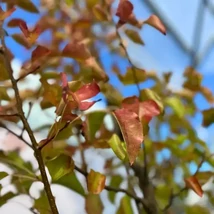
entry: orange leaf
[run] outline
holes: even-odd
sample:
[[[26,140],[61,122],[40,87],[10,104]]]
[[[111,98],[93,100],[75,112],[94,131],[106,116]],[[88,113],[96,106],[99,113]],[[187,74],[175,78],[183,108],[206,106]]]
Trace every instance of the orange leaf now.
[[[32,53],[31,60],[32,62],[39,59],[40,58],[44,57],[50,54],[51,51],[47,48],[43,46],[39,45],[36,47]]]
[[[151,15],[146,21],[143,22],[155,28],[165,35],[166,35],[166,29],[164,25],[160,19],[155,15]]]
[[[194,176],[192,176],[187,178],[186,177],[185,182],[187,187],[191,189],[198,195],[201,197],[203,196],[203,191],[200,184],[199,183],[196,177]]]
[[[0,21],[2,21],[12,14],[16,9],[17,8],[13,7],[6,11],[3,11],[1,7],[0,6]]]
[[[88,191],[94,194],[98,194],[103,190],[105,186],[106,176],[98,172],[96,172],[93,170],[91,170],[88,175],[87,178],[87,185]]]

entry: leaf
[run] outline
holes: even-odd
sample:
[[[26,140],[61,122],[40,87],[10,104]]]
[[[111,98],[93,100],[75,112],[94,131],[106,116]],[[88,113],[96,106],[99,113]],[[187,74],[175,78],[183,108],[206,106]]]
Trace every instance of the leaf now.
[[[203,172],[198,172],[196,175],[196,177],[200,184],[203,185],[206,183],[213,177],[214,173],[210,171],[201,171]]]
[[[1,7],[0,8],[0,21],[2,21],[11,15],[16,9],[17,8],[13,7],[7,10],[8,11],[3,11]]]
[[[12,198],[16,196],[17,195],[11,192],[6,193],[5,195],[1,195],[0,200],[0,207],[5,204],[6,204],[7,201]]]
[[[164,107],[161,99],[158,94],[154,91],[150,89],[146,88],[148,89],[145,89],[141,90],[140,95],[140,100],[144,101],[147,100],[151,100],[155,101],[155,103],[159,106],[160,112],[161,113],[165,112],[164,111]]]
[[[41,58],[43,58],[49,55],[51,52],[48,48],[44,47],[45,46],[38,45],[33,51],[31,57],[31,62],[33,62]]]
[[[127,153],[126,148],[124,143],[120,141],[119,137],[115,134],[113,134],[111,138],[108,142],[108,143],[118,158],[123,161],[127,159]]]
[[[16,33],[11,35],[14,40],[19,44],[23,46],[28,49],[30,48],[30,46],[27,40],[24,36],[23,34],[18,34]]]
[[[100,200],[100,196],[98,195],[90,194],[90,193],[86,196],[85,209],[87,212],[87,214],[102,214],[103,212],[104,207],[101,198]]]
[[[214,108],[212,108],[202,111],[203,117],[203,126],[207,127],[213,124],[214,122]]]
[[[0,180],[8,176],[8,173],[3,171],[0,171]]]
[[[125,24],[127,21],[128,23],[128,20],[132,13],[133,9],[133,5],[130,1],[124,0],[126,1],[120,1],[117,9],[116,16],[118,16],[120,18],[119,22]]]
[[[8,80],[9,79],[9,75],[6,67],[4,55],[2,51],[0,51],[0,66],[1,70],[0,81]]]
[[[71,157],[63,154],[61,154],[61,155],[50,161],[46,164],[50,174],[53,181],[56,181],[65,175],[73,171],[74,167],[74,162]]]
[[[141,145],[143,142],[143,134],[142,129],[143,131],[142,125],[137,114],[136,113],[124,108],[114,111],[114,115],[119,125],[124,139],[126,144],[128,155],[129,160],[130,164],[133,164],[139,152]]]
[[[144,43],[139,34],[137,31],[131,29],[127,29],[126,28],[125,33],[128,37],[129,39],[135,43],[139,44],[144,45]],[[138,81],[139,83],[139,80]]]
[[[93,13],[96,18],[97,19],[101,21],[108,21],[108,16],[105,10],[103,10],[105,9],[100,6],[102,5],[96,4],[93,8],[92,13],[93,11]]]
[[[206,214],[210,214],[210,209],[209,211],[208,207],[204,207],[203,205],[203,207],[199,205],[195,204],[192,206],[186,206],[185,209],[185,213],[188,214],[203,214],[201,213]]]
[[[37,8],[33,3],[31,0],[17,0],[16,3],[16,5],[25,10],[32,13],[39,13],[39,12]]]
[[[151,15],[148,19],[144,21],[144,23],[149,25],[155,28],[159,31],[165,35],[166,35],[166,29],[164,25],[160,19],[155,15]]]
[[[64,48],[62,52],[62,56],[65,57],[67,57],[72,58],[76,60],[83,61],[84,61],[91,57],[90,53],[86,47],[83,43],[73,42],[68,44],[64,47]]]
[[[39,213],[44,214],[49,214],[51,213],[51,209],[49,205],[48,199],[44,191],[43,190],[39,198],[35,200],[34,207]]]
[[[135,74],[134,74],[132,69],[130,66],[127,70],[127,72],[123,75],[119,73],[118,76],[121,82],[125,85],[129,85],[136,84],[136,78],[138,83],[144,82],[146,80],[145,71],[146,70],[136,69],[135,70]]]
[[[87,176],[87,187],[89,192],[94,194],[98,194],[104,189],[105,185],[106,176],[98,172],[95,172],[95,171],[91,169],[88,175]]]
[[[84,128],[84,132],[85,136],[89,142],[92,142],[95,138],[95,136],[97,132],[100,128],[103,123],[103,120],[106,114],[105,112],[101,111],[94,111],[96,112],[92,112],[88,114],[87,113],[85,126]]]
[[[193,176],[189,177],[185,179],[184,178],[187,187],[191,189],[198,195],[201,197],[203,196],[203,191],[200,184],[199,183],[196,177],[197,176]]]
[[[112,187],[119,188],[121,183],[122,183],[123,179],[120,175],[114,175],[111,177],[110,186]],[[114,204],[115,203],[115,199],[116,193],[112,191],[109,191],[108,193],[108,197],[111,202],[112,203]]]
[[[129,197],[127,196],[125,196],[121,199],[120,204],[120,205],[116,213],[117,214],[132,214],[134,213],[131,205],[131,201]]]
[[[186,110],[181,100],[182,99],[180,99],[177,97],[169,97],[165,99],[165,103],[171,107],[179,118],[185,117],[184,116],[186,112]]]
[[[62,177],[56,181],[54,181],[54,183],[59,184],[68,188],[71,190],[72,190],[83,196],[85,195],[85,192],[81,184],[75,174],[75,173],[71,172],[73,173],[70,173]]]
[[[21,23],[26,22],[22,19],[18,18],[14,18],[10,20],[7,24],[7,26],[12,28],[16,27],[20,27],[20,22],[23,22]]]

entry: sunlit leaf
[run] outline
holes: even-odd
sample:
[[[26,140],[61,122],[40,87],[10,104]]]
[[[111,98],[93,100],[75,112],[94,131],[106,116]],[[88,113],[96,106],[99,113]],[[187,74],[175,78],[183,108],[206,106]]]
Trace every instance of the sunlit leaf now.
[[[165,103],[171,107],[177,115],[177,116],[181,118],[184,117],[184,116],[186,112],[186,111],[185,107],[180,99],[176,97],[169,97],[165,99]]]
[[[160,19],[155,15],[151,15],[148,19],[144,21],[144,23],[149,25],[155,28],[159,31],[165,35],[166,35],[166,29],[164,25]]]
[[[203,191],[200,184],[199,183],[196,177],[197,176],[192,176],[187,178],[186,177],[185,182],[187,187],[191,189],[198,195],[201,197],[203,196]]]
[[[120,141],[119,137],[115,134],[113,134],[111,138],[108,142],[110,146],[114,152],[115,154],[119,159],[124,161],[124,159],[125,161],[127,157],[127,153],[126,148],[124,143]]]
[[[73,171],[74,167],[74,162],[71,157],[70,157],[66,155],[61,154],[61,155],[52,160],[48,162],[47,161],[47,166],[50,174],[53,181],[56,181],[60,179],[60,178]]]
[[[103,21],[107,21],[108,20],[108,16],[106,12],[101,6],[102,5],[97,4],[93,7],[93,11],[92,9],[94,15],[98,20]]]
[[[87,176],[87,187],[89,192],[94,194],[98,194],[103,190],[105,186],[105,181],[106,179],[105,175],[102,174],[91,169],[88,175]]]
[[[1,7],[0,8],[0,21],[2,21],[11,15],[16,9],[17,8],[13,7],[6,11],[3,11]]]

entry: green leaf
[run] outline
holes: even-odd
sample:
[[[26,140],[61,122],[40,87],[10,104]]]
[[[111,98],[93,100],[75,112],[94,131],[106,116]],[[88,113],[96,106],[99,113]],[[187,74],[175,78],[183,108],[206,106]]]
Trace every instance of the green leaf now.
[[[62,177],[58,180],[53,182],[54,183],[62,185],[74,191],[83,196],[85,195],[85,192],[81,184],[75,174],[76,173],[70,173]]]
[[[176,115],[180,118],[184,117],[185,113],[185,111],[186,111],[184,106],[180,99],[177,97],[169,97],[165,99],[165,103],[168,105],[174,110],[175,114],[178,114]]]
[[[134,213],[131,205],[131,201],[129,197],[127,196],[125,196],[121,199],[119,208],[116,213],[117,214],[132,214]]]
[[[8,176],[8,173],[3,171],[1,171],[0,174],[0,180]]]
[[[211,171],[204,171],[202,172],[198,172],[196,175],[196,177],[200,184],[203,185],[208,182],[211,177],[213,177],[214,173]]]
[[[129,67],[124,75],[123,75],[119,73],[118,76],[121,82],[125,85],[129,85],[136,84],[136,78],[138,83],[144,82],[146,79],[145,70],[139,69],[135,69],[135,72],[132,71],[134,70],[130,67]]]
[[[125,145],[125,143],[120,141],[119,137],[115,134],[113,134],[111,138],[108,142],[108,143],[116,155],[119,159],[125,161],[123,160],[127,160],[127,153]]]
[[[17,195],[11,192],[9,192],[4,195],[2,196],[1,194],[0,201],[0,207],[5,204],[6,204],[7,201],[12,198],[16,196]]]
[[[68,6],[72,6],[75,0],[65,0],[65,1]]]
[[[213,122],[214,124],[214,108],[210,108],[210,109],[205,110],[202,112],[203,116],[203,126],[207,127],[211,125]]]
[[[115,175],[111,177],[110,186],[113,187],[119,188],[121,183],[122,183],[123,179],[120,175]],[[114,203],[115,201],[115,199],[116,193],[112,191],[109,191],[108,193],[108,197],[111,202]]]
[[[86,128],[87,140],[92,141],[95,139],[95,135],[96,133],[100,128],[103,122],[103,120],[105,116],[106,113],[102,111],[95,111],[97,112],[92,112],[88,114],[87,113],[86,120]]]
[[[163,208],[167,203],[169,199],[170,195],[170,189],[167,185],[163,185],[161,184],[157,186],[156,185],[155,193],[155,197],[156,195],[159,205],[159,206]]]
[[[200,206],[201,205],[195,205],[193,206],[186,206],[185,209],[185,213],[188,214],[203,214],[201,213],[206,214],[210,214],[210,212],[208,208]]]
[[[141,101],[150,100],[152,100],[156,102],[160,109],[160,112],[163,112],[164,110],[164,106],[161,99],[158,94],[154,91],[150,89],[143,89],[142,91],[141,89],[140,97]]]
[[[4,100],[9,101],[10,99],[9,95],[8,95],[6,87],[1,87],[0,85],[0,100]],[[2,70],[2,67],[1,68]]]
[[[56,181],[67,174],[73,171],[74,167],[74,163],[73,159],[69,156],[62,154],[61,155],[50,161],[46,164],[48,168],[50,174],[52,178],[53,182]]]
[[[144,43],[141,38],[138,32],[134,30],[130,29],[126,29],[125,32],[125,33],[128,37],[129,39],[135,43],[139,44],[144,45]]]
[[[88,175],[87,176],[87,187],[89,192],[94,194],[98,194],[103,190],[105,186],[106,176],[98,172],[95,172],[95,171],[91,169]]]
[[[87,212],[87,214],[101,214],[103,213],[103,209],[104,207],[99,195],[89,194],[86,197],[85,208]]]
[[[44,191],[43,191],[38,199],[35,200],[34,207],[38,212],[39,210],[39,213],[44,214],[50,214],[51,212],[51,208],[50,208],[48,200],[46,195]]]

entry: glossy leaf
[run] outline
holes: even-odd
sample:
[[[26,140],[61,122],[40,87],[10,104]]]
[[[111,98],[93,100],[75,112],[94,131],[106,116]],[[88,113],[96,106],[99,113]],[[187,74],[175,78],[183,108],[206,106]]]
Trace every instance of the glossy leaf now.
[[[115,134],[113,134],[111,138],[108,142],[108,143],[114,152],[115,154],[119,159],[123,161],[127,159],[127,153],[126,148],[124,143],[120,141],[119,137]]]
[[[128,196],[125,196],[121,199],[120,204],[120,205],[116,213],[117,214],[132,214],[134,213],[132,207],[130,198]]]
[[[87,187],[89,192],[94,194],[98,194],[104,189],[105,185],[105,183],[106,177],[102,174],[91,169],[88,175],[87,176]]]
[[[197,176],[192,176],[187,178],[186,177],[185,182],[187,187],[191,189],[198,195],[201,197],[203,196],[203,191],[200,184],[199,183],[196,177]]]
[[[71,157],[67,156],[68,155],[61,154],[61,155],[52,160],[48,162],[47,161],[47,166],[50,174],[53,181],[57,181],[58,180],[65,175],[73,171],[74,167],[74,162]]]
[[[164,25],[160,19],[155,15],[151,15],[148,19],[144,21],[144,23],[149,25],[155,28],[159,31],[165,35],[166,35],[166,29]]]

